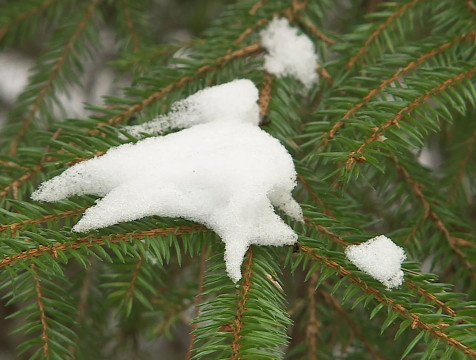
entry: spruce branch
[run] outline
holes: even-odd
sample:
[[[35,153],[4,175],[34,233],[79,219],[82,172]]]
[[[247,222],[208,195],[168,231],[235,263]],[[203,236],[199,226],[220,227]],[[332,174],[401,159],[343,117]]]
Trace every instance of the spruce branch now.
[[[365,293],[372,294],[375,299],[379,302],[390,306],[392,310],[397,312],[404,318],[412,321],[411,328],[414,329],[418,328],[429,333],[434,337],[443,340],[449,345],[459,350],[459,351],[476,359],[476,351],[471,349],[466,345],[447,334],[442,332],[437,325],[430,324],[425,322],[417,315],[413,313],[400,304],[385,296],[377,289],[370,286],[363,282],[361,279],[354,275],[347,269],[329,258],[319,254],[311,248],[300,243],[300,250],[307,254],[313,259],[318,261],[327,267],[337,271],[341,277],[346,277],[353,283],[360,287]]]
[[[421,202],[425,210],[423,220],[430,219],[434,224],[437,230],[442,233],[445,239],[452,250],[461,260],[469,272],[472,278],[476,280],[476,274],[474,271],[474,266],[467,258],[465,254],[457,245],[455,239],[451,234],[445,224],[432,208],[432,205],[427,200],[421,189],[422,189],[422,185],[415,181],[411,176],[407,169],[394,157],[393,160],[396,164],[397,171],[401,173],[406,183],[411,186],[411,188],[414,194]]]
[[[21,260],[38,257],[46,253],[53,254],[53,257],[57,257],[57,251],[63,251],[75,249],[79,249],[84,246],[88,247],[92,247],[96,245],[105,245],[109,243],[126,242],[135,239],[142,239],[145,237],[162,236],[170,234],[180,235],[183,234],[188,234],[199,231],[207,231],[200,225],[193,225],[191,226],[185,226],[159,229],[147,230],[122,234],[108,235],[96,238],[92,236],[87,236],[77,239],[73,239],[66,243],[54,244],[50,246],[41,245],[36,248],[23,251],[17,254],[5,257],[0,262],[0,268],[2,267],[9,266]]]
[[[467,145],[464,152],[466,154],[460,164],[457,174],[453,182],[449,193],[448,200],[452,199],[455,193],[458,186],[461,182],[463,178],[468,162],[473,155],[473,151],[476,140],[476,130],[472,135],[467,141]]]
[[[67,43],[65,44],[64,49],[53,66],[51,72],[34,99],[25,120],[22,123],[19,130],[11,144],[9,153],[10,157],[16,154],[18,145],[21,140],[25,135],[37,112],[39,111],[40,107],[45,100],[47,94],[53,87],[54,82],[60,75],[60,71],[65,64],[68,57],[74,50],[76,43],[86,26],[86,25],[91,18],[100,0],[91,0],[90,4],[86,10],[76,29]]]
[[[319,321],[317,320],[316,301],[316,289],[318,281],[318,276],[315,271],[311,276],[309,281],[307,285],[307,293],[308,301],[307,308],[308,318],[306,326],[306,342],[308,346],[308,360],[317,360],[317,348],[316,337],[317,337],[320,325]]]
[[[372,356],[373,359],[378,360],[386,360],[381,357],[367,339],[364,333],[360,327],[354,322],[347,312],[342,306],[335,298],[335,297],[328,293],[328,292],[321,288],[319,292],[327,303],[333,306],[336,310],[344,319],[349,325],[354,333],[355,333],[362,343],[366,348]]]
[[[124,17],[126,21],[127,27],[129,31],[133,46],[134,52],[137,53],[140,51],[140,48],[137,35],[134,24],[133,23],[130,11],[127,3],[126,0],[120,0],[120,8],[122,9]]]
[[[365,41],[363,45],[357,52],[348,62],[346,65],[347,70],[351,69],[361,56],[367,51],[369,44],[379,36],[381,32],[387,28],[395,19],[400,17],[407,11],[414,7],[418,3],[425,0],[412,0],[412,1],[402,6],[393,13],[381,24],[377,28]]]
[[[373,98],[379,94],[389,85],[390,85],[416,68],[424,62],[429,60],[442,52],[458,43],[465,41],[465,40],[470,41],[476,39],[476,30],[474,30],[454,38],[450,41],[442,44],[437,48],[433,48],[431,51],[419,56],[417,60],[412,61],[389,77],[384,80],[375,88],[369,91],[363,98],[363,99],[346,112],[342,119],[336,122],[328,133],[323,135],[323,141],[318,151],[322,151],[335,136],[340,128],[344,126],[346,120],[353,116],[365,105]]]
[[[246,310],[246,306],[248,299],[248,294],[251,288],[252,284],[251,276],[252,276],[253,253],[253,249],[251,245],[247,252],[245,264],[243,272],[243,279],[241,285],[240,294],[237,308],[235,317],[233,323],[233,341],[231,345],[232,351],[233,351],[230,360],[240,360],[240,349],[241,347],[240,340],[242,336],[241,332],[243,325],[243,316]]]
[[[50,7],[60,0],[45,0],[36,6],[29,8],[13,17],[6,23],[0,28],[0,43],[12,26],[24,21],[31,17],[33,15],[35,15]]]
[[[42,328],[42,334],[41,338],[43,342],[43,354],[46,359],[49,355],[49,345],[48,330],[48,326],[46,321],[46,317],[45,310],[41,288],[41,286],[36,269],[36,265],[32,264],[30,267],[35,285],[35,289],[37,297],[37,302],[40,313],[40,317]]]
[[[400,109],[395,116],[389,119],[379,127],[375,127],[372,134],[355,150],[349,153],[345,166],[349,171],[351,169],[355,162],[365,162],[366,160],[364,154],[365,149],[374,142],[378,140],[382,136],[383,136],[386,129],[392,126],[399,128],[399,121],[407,114],[413,111],[417,107],[426,102],[431,98],[443,91],[454,86],[459,82],[473,77],[476,69],[470,69],[455,76],[434,87],[408,104],[408,105]]]

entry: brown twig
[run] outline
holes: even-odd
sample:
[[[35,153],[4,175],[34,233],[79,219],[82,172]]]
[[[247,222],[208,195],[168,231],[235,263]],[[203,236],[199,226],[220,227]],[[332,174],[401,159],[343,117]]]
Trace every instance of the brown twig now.
[[[136,286],[136,282],[138,275],[139,277],[140,270],[143,260],[142,254],[136,264],[135,269],[132,275],[129,286],[124,298],[125,302],[127,302],[133,295]]]
[[[207,247],[202,243],[201,260],[200,265],[199,280],[199,284],[196,297],[194,302],[195,310],[194,317],[197,318],[200,313],[200,306],[202,299],[201,295],[203,288],[204,280],[205,266],[207,255]],[[192,332],[191,334],[186,356],[185,355],[185,360],[190,360],[192,355],[194,340],[195,342],[195,334]],[[198,325],[196,322],[192,326],[192,331],[196,330]]]
[[[461,351],[465,354],[471,356],[476,359],[476,352],[464,344],[439,330],[437,326],[424,322],[418,315],[414,314],[401,305],[396,303],[391,299],[381,294],[379,290],[368,285],[345,268],[332,260],[315,252],[312,248],[305,246],[307,245],[299,244],[302,251],[310,255],[311,258],[322,263],[327,267],[336,270],[340,276],[349,278],[348,280],[360,287],[365,292],[372,295],[379,302],[389,306],[403,317],[412,321],[411,329],[419,328],[430,333],[432,336],[442,340]]]
[[[320,323],[317,319],[316,303],[315,294],[315,290],[318,280],[318,276],[316,272],[313,272],[307,286],[307,293],[308,297],[307,312],[308,318],[306,326],[306,342],[308,346],[308,360],[317,360],[317,347],[316,338],[318,334]]]
[[[332,45],[336,44],[336,41],[333,40],[328,37],[318,29],[311,23],[309,19],[301,17],[299,20],[310,30],[313,35],[327,43],[327,44]]]
[[[334,306],[336,310],[344,319],[349,325],[354,333],[355,333],[362,343],[367,349],[372,356],[372,359],[377,360],[382,360],[382,358],[372,346],[363,333],[361,329],[350,317],[347,312],[335,298],[330,294],[326,291],[320,288],[319,293],[324,296],[325,301]]]
[[[84,15],[73,34],[65,46],[63,51],[56,62],[46,81],[39,91],[35,99],[31,108],[22,124],[20,129],[12,143],[10,148],[9,155],[15,155],[20,141],[23,138],[27,131],[36,114],[44,100],[47,93],[53,86],[54,80],[59,76],[60,70],[65,63],[68,56],[74,49],[74,44],[84,29],[88,21],[92,16],[99,0],[92,0]]]
[[[470,11],[474,14],[476,14],[476,5],[474,4],[472,0],[465,0],[465,2]]]
[[[256,2],[253,7],[249,10],[249,14],[251,15],[255,15],[259,8],[261,8],[268,0],[261,0],[257,2]]]
[[[374,39],[378,37],[380,33],[388,27],[395,19],[399,17],[405,12],[415,6],[418,2],[424,0],[414,0],[404,5],[395,11],[392,15],[388,17],[384,23],[380,24],[374,32],[366,40],[363,45],[351,59],[347,62],[346,69],[348,70],[355,64],[362,54],[366,52],[368,46]]]
[[[313,227],[323,234],[328,236],[330,239],[339,244],[344,246],[348,246],[352,244],[347,242],[340,236],[334,233],[325,227],[321,225],[311,221],[309,219],[305,218],[304,217],[305,224],[309,226]]]
[[[11,26],[16,24],[26,19],[32,15],[36,14],[41,11],[49,7],[58,1],[59,0],[48,0],[34,7],[30,8],[26,11],[20,14],[13,18],[1,28],[0,29],[0,41],[1,41],[8,31]]]
[[[260,88],[258,103],[260,110],[260,123],[264,125],[268,120],[269,110],[269,106],[271,101],[271,97],[272,85],[274,79],[272,75],[267,72],[265,74],[265,79]]]
[[[241,346],[239,342],[241,335],[241,331],[244,324],[243,320],[243,316],[246,310],[246,304],[248,300],[248,294],[251,288],[252,284],[251,275],[252,277],[253,251],[251,245],[247,252],[247,259],[245,263],[245,267],[243,273],[243,280],[241,285],[240,298],[237,309],[234,321],[233,322],[233,341],[231,345],[233,353],[230,360],[239,360],[239,354]]]
[[[68,217],[77,215],[82,213],[87,209],[85,208],[75,210],[71,210],[58,213],[44,216],[39,218],[25,220],[14,223],[8,224],[4,224],[0,225],[0,233],[9,229],[13,231],[26,225],[33,225],[42,223],[54,220],[62,219]]]
[[[132,239],[142,239],[148,236],[162,236],[170,234],[174,234],[178,235],[198,231],[204,232],[208,230],[200,225],[193,225],[187,226],[154,229],[137,232],[132,232],[124,234],[109,235],[96,238],[92,236],[88,236],[73,240],[68,243],[62,243],[54,244],[49,246],[41,245],[35,248],[23,251],[17,254],[5,257],[0,262],[0,268],[11,265],[18,261],[40,256],[45,253],[56,254],[57,251],[64,251],[74,249],[79,249],[84,246],[89,247],[97,245],[103,245],[109,243],[116,243],[122,241],[129,241]]]
[[[434,302],[435,303],[443,310],[448,314],[454,317],[457,315],[455,311],[450,307],[440,300],[434,295],[430,293],[424,289],[420,287],[411,281],[405,281],[405,282],[408,286],[422,295],[429,300]]]
[[[124,17],[126,21],[127,26],[129,30],[131,39],[132,40],[133,48],[135,53],[138,53],[140,50],[137,34],[135,30],[131,15],[129,9],[125,0],[120,0],[121,7],[123,12],[124,12]]]
[[[328,215],[329,217],[334,218],[332,211],[327,208],[323,201],[311,188],[308,184],[305,178],[302,174],[298,173],[297,176],[298,179],[301,183],[306,191],[312,198],[312,199],[322,207],[324,214]]]
[[[41,286],[36,269],[36,265],[32,263],[31,268],[33,274],[33,278],[35,282],[35,289],[37,296],[37,302],[39,309],[40,313],[40,317],[42,328],[42,334],[41,338],[43,342],[43,353],[45,358],[48,358],[49,354],[49,349],[48,327],[46,320],[45,308],[44,308],[42,292],[41,291]]]
[[[384,90],[387,86],[397,81],[401,77],[405,75],[412,70],[416,69],[420,65],[427,60],[435,56],[458,43],[467,40],[474,39],[476,36],[476,29],[465,34],[459,36],[422,55],[415,60],[409,63],[403,68],[394,73],[394,74],[380,83],[379,86],[369,91],[364,98],[345,113],[342,119],[334,124],[329,133],[324,135],[325,138],[319,149],[321,151],[333,139],[340,128],[345,125],[345,121],[351,117],[374,97]]]
[[[411,102],[410,104],[399,110],[397,114],[388,120],[382,125],[379,127],[375,127],[371,136],[359,146],[356,150],[349,153],[345,168],[350,169],[356,160],[360,162],[365,161],[365,157],[361,156],[365,148],[375,141],[377,141],[384,133],[387,128],[391,126],[395,126],[399,129],[399,121],[407,114],[413,111],[413,109],[429,100],[432,97],[463,80],[473,77],[476,69],[472,69],[461,73],[447,80],[435,87],[434,87],[427,92]]]

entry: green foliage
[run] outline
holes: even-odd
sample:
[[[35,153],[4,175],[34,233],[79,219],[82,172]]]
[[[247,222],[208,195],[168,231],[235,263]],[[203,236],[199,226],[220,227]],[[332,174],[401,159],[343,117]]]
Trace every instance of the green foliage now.
[[[211,1],[187,10],[178,22],[193,21],[192,30],[202,29],[204,20],[197,15],[215,8],[221,14],[187,42],[168,41],[160,32],[171,12],[158,15],[159,1],[0,0],[0,49],[34,48],[38,54],[28,83],[0,131],[0,260],[0,292],[16,326],[19,359],[59,359],[158,358],[147,349],[160,341],[180,348],[169,358],[204,359],[476,359],[476,269],[476,175],[475,6],[472,1],[428,0],[385,2],[374,9],[375,1],[342,2],[293,0],[242,0],[226,6]],[[121,125],[146,122],[167,111],[172,103],[208,86],[238,78],[252,79],[263,96],[269,86],[270,103],[262,105],[263,129],[279,139],[294,157],[299,182],[294,195],[303,208],[306,223],[291,223],[300,239],[295,247],[281,248],[251,247],[242,267],[243,278],[236,287],[226,275],[222,243],[212,231],[184,220],[152,217],[116,225],[85,235],[70,232],[86,208],[94,204],[95,197],[81,196],[51,204],[34,203],[29,196],[41,181],[51,178],[78,161],[98,156],[112,147],[137,139],[121,137]],[[307,95],[295,79],[268,77],[263,68],[263,50],[254,45],[272,16],[284,16],[312,39],[319,55],[320,82]],[[86,63],[101,53],[100,29],[111,28],[115,35],[115,54],[109,65],[121,80],[129,82],[118,96],[104,96],[104,104],[87,104],[88,119],[64,119],[62,98],[73,86],[86,87],[82,80]],[[349,262],[344,255],[345,246],[363,241],[383,233],[406,250],[403,287],[391,291]],[[442,159],[428,166],[422,162],[421,154],[431,151]]]

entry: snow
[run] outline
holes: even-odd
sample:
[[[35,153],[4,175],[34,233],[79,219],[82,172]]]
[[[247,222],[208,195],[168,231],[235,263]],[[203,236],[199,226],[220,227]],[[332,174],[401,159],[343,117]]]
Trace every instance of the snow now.
[[[394,288],[400,286],[403,282],[403,272],[401,269],[401,263],[406,259],[406,255],[403,249],[392,242],[393,241],[382,234],[369,240],[359,245],[354,245],[347,247],[345,252],[348,259],[361,270],[367,273],[382,283],[388,288]]]
[[[297,29],[291,27],[287,19],[283,18],[274,18],[270,23],[266,29],[261,32],[261,45],[269,52],[265,56],[265,62],[264,67],[270,73],[280,77],[291,76],[301,81],[307,90],[318,81],[317,68],[318,57],[315,51],[314,45],[310,39],[304,34],[299,35]]]
[[[225,258],[228,275],[236,283],[241,277],[240,267],[249,245],[290,245],[296,242],[298,236],[274,211],[274,205],[296,220],[302,221],[302,210],[290,193],[296,184],[296,174],[291,156],[279,141],[259,128],[259,112],[256,103],[259,94],[250,80],[237,80],[230,83],[203,90],[174,105],[168,117],[174,126],[189,127],[181,131],[158,137],[150,137],[134,144],[130,143],[111,149],[102,156],[76,164],[58,176],[42,184],[32,195],[33,200],[46,201],[57,201],[74,195],[91,194],[101,196],[95,206],[88,209],[72,230],[82,232],[148,216],[179,217],[204,224],[217,233],[225,244]]]
[[[248,80],[241,79],[228,83],[201,90],[185,99],[177,102],[171,106],[171,110],[167,115],[163,115],[152,121],[142,124],[122,128],[128,133],[136,138],[140,138],[141,134],[158,135],[172,128],[188,128],[194,125],[218,121],[222,122],[241,123],[249,123],[255,125],[259,125],[259,109],[257,102],[259,94],[254,84]]]

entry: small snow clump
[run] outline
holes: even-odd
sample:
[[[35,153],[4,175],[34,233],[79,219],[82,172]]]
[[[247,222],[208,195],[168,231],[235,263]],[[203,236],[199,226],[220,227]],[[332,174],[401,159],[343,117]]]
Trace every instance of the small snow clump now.
[[[367,273],[385,285],[389,289],[400,286],[403,282],[403,272],[401,269],[401,263],[406,259],[406,255],[403,249],[392,242],[393,241],[382,234],[358,245],[352,245],[346,248],[345,252],[348,259],[361,270]]]
[[[57,201],[74,195],[91,194],[102,197],[95,205],[87,210],[82,218],[72,229],[78,233],[148,216],[179,217],[204,224],[217,233],[225,244],[225,258],[228,275],[236,283],[241,277],[241,264],[249,245],[290,245],[296,242],[298,236],[274,211],[273,206],[279,208],[296,220],[303,221],[301,207],[292,197],[291,192],[296,184],[296,174],[292,158],[278,140],[259,128],[258,93],[253,83],[248,80],[236,80],[230,83],[206,89],[174,105],[171,115],[174,126],[189,127],[184,130],[159,137],[150,137],[134,144],[130,143],[109,149],[106,154],[74,165],[55,178],[45,182],[32,194],[32,199],[42,201]]]
[[[283,18],[274,18],[270,23],[266,29],[261,32],[261,45],[269,52],[265,56],[265,62],[264,67],[270,73],[280,77],[287,76],[291,76],[301,81],[308,91],[318,80],[317,69],[318,56],[315,51],[314,45],[310,39],[304,34],[299,35],[296,28],[291,27],[287,19]]]

